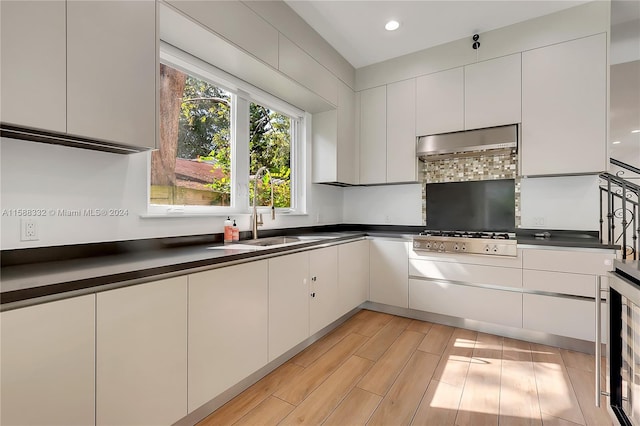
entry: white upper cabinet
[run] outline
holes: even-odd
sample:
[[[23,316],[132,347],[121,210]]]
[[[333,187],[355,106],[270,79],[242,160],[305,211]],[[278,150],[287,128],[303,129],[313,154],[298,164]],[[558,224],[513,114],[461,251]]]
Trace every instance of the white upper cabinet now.
[[[2,90],[0,120],[5,123],[61,132],[66,132],[66,28],[65,1],[0,1],[1,15],[0,35],[2,56],[1,67],[1,84]]]
[[[357,184],[359,178],[356,164],[356,158],[358,147],[356,139],[355,100],[355,94],[347,85],[338,81],[338,109],[314,114],[312,119],[313,157],[313,183],[334,183]]]
[[[156,32],[156,5],[154,0],[137,1],[67,1],[67,132],[71,134],[110,141],[128,145],[154,148],[156,144],[156,81],[158,73],[158,46]]]
[[[521,53],[511,55],[464,66],[464,113],[465,129],[475,129],[517,123],[521,123]]]
[[[533,175],[584,173],[593,173],[606,170],[607,51],[606,33],[528,51],[522,54],[522,154],[521,175]]]
[[[386,183],[417,182],[417,166],[415,130],[416,116],[416,79],[411,79],[387,85],[387,131],[386,154]]]
[[[279,70],[334,105],[338,105],[338,79],[315,59],[296,45],[286,37],[280,34],[279,37]]]
[[[202,24],[274,68],[278,69],[278,31],[252,10],[241,2],[235,1],[169,1],[171,5],[192,17]]]
[[[419,136],[464,130],[464,74],[463,67],[460,67],[423,76],[417,78],[416,99],[416,135]]]
[[[360,138],[359,142],[360,148],[360,184],[377,184],[386,183],[387,131],[387,105],[386,98],[387,94],[386,85],[366,90],[360,92]]]

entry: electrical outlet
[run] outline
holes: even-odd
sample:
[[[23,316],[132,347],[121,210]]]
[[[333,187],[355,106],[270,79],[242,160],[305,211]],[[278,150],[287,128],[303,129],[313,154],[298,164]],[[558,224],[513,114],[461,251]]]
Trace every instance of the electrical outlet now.
[[[32,219],[22,219],[20,224],[21,228],[21,241],[35,241],[39,240],[38,233],[38,229],[36,221]]]
[[[534,217],[534,225],[543,226],[545,222],[544,217]]]
[[[385,215],[384,219],[385,221],[385,223],[391,223],[391,219],[390,215]]]

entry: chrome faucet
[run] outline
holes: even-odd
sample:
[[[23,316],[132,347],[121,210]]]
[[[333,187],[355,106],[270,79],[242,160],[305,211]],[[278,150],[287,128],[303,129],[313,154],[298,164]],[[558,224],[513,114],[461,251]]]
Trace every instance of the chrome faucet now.
[[[258,236],[258,227],[264,224],[261,213],[258,216],[256,203],[258,186],[257,188],[258,181],[262,173],[268,173],[271,187],[271,200],[270,204],[271,210],[271,219],[275,221],[274,193],[274,183],[273,178],[271,174],[265,166],[259,168],[255,175],[254,182],[253,206],[252,223],[252,238],[257,240]]]

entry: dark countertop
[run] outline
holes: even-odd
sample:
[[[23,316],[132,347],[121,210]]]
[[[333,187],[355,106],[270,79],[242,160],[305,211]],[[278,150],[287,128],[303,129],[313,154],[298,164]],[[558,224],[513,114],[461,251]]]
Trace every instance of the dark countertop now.
[[[366,234],[359,232],[345,232],[320,235],[309,235],[313,240],[304,240],[298,243],[264,247],[259,247],[241,244],[226,244],[218,243],[123,253],[85,258],[24,264],[3,267],[1,271],[2,282],[1,286],[0,303],[4,305],[30,299],[75,291],[91,289],[115,283],[136,284],[184,273],[184,271],[206,269],[240,261],[251,261],[286,253],[364,238]]]
[[[527,229],[518,229],[516,233],[516,238],[519,245],[533,245],[557,247],[576,248],[583,248],[606,249],[616,250],[621,249],[619,245],[603,243],[599,241],[598,233],[594,231],[575,231],[553,230]],[[543,234],[546,232],[549,237],[537,237],[533,234]]]
[[[30,249],[7,250],[2,252],[1,284],[0,303],[2,310],[11,309],[32,299],[46,298],[67,293],[75,295],[146,282],[234,263],[263,259],[267,257],[339,243],[369,236],[381,238],[401,238],[408,241],[425,228],[420,226],[358,225],[332,225],[328,226],[261,231],[261,237],[268,237],[278,235],[303,235],[316,240],[305,240],[299,243],[260,248],[239,244],[223,245],[219,234],[212,235],[126,241]],[[518,244],[575,248],[615,249],[619,246],[600,244],[596,233],[581,233],[561,231],[550,231],[550,238],[535,238],[532,234],[541,230],[518,230],[517,236]],[[241,239],[248,239],[250,234],[246,232],[241,235]]]
[[[636,283],[638,285],[640,285],[640,260],[632,260],[627,259],[623,260],[614,260],[614,266],[616,273],[620,274]]]

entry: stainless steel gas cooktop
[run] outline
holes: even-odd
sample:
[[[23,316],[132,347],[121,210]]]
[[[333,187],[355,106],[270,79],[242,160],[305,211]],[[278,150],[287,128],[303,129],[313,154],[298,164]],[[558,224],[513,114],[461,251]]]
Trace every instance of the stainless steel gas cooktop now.
[[[413,238],[413,247],[415,252],[437,252],[478,254],[508,256],[517,256],[517,243],[514,233],[496,232],[443,231],[434,231],[426,230]]]

